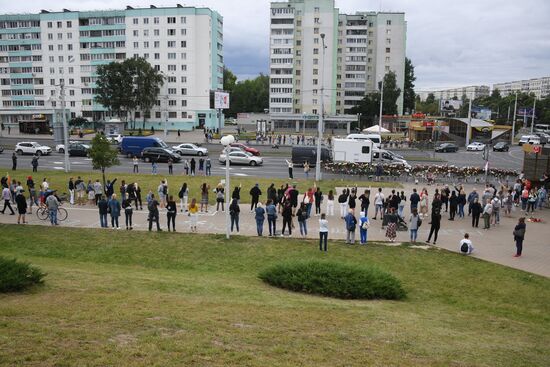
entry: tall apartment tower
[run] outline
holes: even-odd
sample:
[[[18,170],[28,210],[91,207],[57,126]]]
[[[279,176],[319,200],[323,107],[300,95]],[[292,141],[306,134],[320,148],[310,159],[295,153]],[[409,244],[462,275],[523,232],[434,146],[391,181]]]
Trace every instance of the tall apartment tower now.
[[[199,126],[218,127],[216,112],[209,107],[209,91],[223,89],[223,19],[218,13],[206,8],[178,7],[160,8],[154,7],[107,11],[72,11],[65,9],[60,12],[43,11],[38,14],[0,15],[0,117],[3,123],[15,123],[18,119],[27,118],[38,114],[51,116],[54,109],[59,108],[60,82],[66,86],[66,106],[73,117],[84,117],[91,121],[109,120],[110,115],[105,107],[96,103],[94,99],[97,66],[134,57],[144,57],[154,68],[165,74],[165,83],[155,106],[150,113],[135,111],[136,127],[162,129],[165,123],[169,129],[189,130]]]
[[[321,89],[324,89],[324,113],[330,115],[347,114],[366,94],[378,91],[378,83],[388,71],[392,71],[396,73],[398,87],[403,91],[406,42],[406,25],[404,13],[370,12],[358,12],[354,15],[340,14],[333,0],[290,0],[286,2],[271,2],[270,44],[270,114],[290,114],[315,115],[320,113]],[[403,98],[402,93],[397,102],[399,114],[403,109]]]

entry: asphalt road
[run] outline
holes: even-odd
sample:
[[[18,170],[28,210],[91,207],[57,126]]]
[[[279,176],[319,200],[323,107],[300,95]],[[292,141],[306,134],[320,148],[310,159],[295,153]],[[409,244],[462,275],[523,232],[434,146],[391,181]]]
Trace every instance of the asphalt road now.
[[[257,176],[279,178],[288,178],[288,170],[285,160],[291,157],[291,147],[283,147],[275,150],[267,144],[255,146],[261,151],[264,161],[264,165],[259,167],[235,166],[230,167],[232,175],[244,177],[251,176]],[[463,148],[456,153],[435,153],[435,159],[445,161],[430,161],[434,156],[433,151],[426,151],[403,149],[393,149],[391,150],[402,155],[408,160],[411,165],[420,164],[450,164],[458,166],[473,166],[484,167],[485,163],[482,156],[482,152],[466,152]],[[521,172],[523,161],[523,153],[520,146],[513,146],[509,152],[490,152],[489,165],[495,168],[514,169]],[[0,154],[0,167],[10,169],[12,164],[11,157],[15,144],[23,139],[8,137],[0,137],[0,144],[5,148],[4,153]],[[64,155],[55,152],[50,156],[44,156],[40,158],[39,169],[56,170],[63,170]],[[221,144],[202,144],[209,150],[212,161],[212,175],[221,175],[225,173],[225,167],[218,163],[218,156],[222,149]],[[85,171],[92,170],[90,159],[83,157],[70,157],[72,170]],[[121,156],[121,165],[110,169],[115,172],[133,172],[132,160]],[[31,156],[18,156],[18,168],[31,168]],[[33,140],[55,148],[51,138],[33,139]],[[139,169],[143,173],[150,173],[152,165],[142,162]],[[180,162],[174,165],[175,174],[183,171],[183,166]],[[295,170],[295,176],[302,177],[304,172],[298,166]],[[167,164],[159,164],[159,172],[167,172]],[[325,178],[340,178],[340,175],[324,174]],[[418,158],[417,162],[411,158]],[[310,174],[314,174],[313,168]]]

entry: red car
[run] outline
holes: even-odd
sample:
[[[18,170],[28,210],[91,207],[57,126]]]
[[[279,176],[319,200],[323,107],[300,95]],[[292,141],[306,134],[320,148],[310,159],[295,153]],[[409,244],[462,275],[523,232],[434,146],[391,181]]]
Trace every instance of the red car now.
[[[236,143],[231,144],[231,147],[236,147],[241,149],[255,156],[260,156],[260,151],[254,148],[248,146],[244,144],[238,142]]]

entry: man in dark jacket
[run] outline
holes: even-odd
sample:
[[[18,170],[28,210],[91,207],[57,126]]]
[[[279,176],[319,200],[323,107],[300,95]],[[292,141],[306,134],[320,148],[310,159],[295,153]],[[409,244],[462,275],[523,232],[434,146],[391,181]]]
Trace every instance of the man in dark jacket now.
[[[413,192],[410,197],[410,205],[411,211],[412,213],[413,209],[418,209],[418,204],[420,201],[420,197],[415,187],[413,190]]]
[[[114,193],[114,186],[117,180],[117,178],[116,178],[111,182],[108,180],[105,188],[107,197],[109,200]]]
[[[17,156],[15,152],[13,152],[12,155],[12,169],[14,172],[17,168]]]
[[[250,190],[251,200],[251,206],[250,210],[253,211],[255,210],[259,201],[259,196],[263,194],[259,188],[259,184],[257,182],[254,187]]]
[[[108,228],[107,216],[108,212],[108,203],[104,195],[101,195],[100,199],[99,199],[97,204],[99,211],[100,220],[100,224],[102,228]]]
[[[160,229],[159,218],[159,211],[158,209],[159,203],[155,198],[154,194],[151,194],[151,200],[148,205],[149,217],[148,215],[149,225],[149,231],[153,230],[152,229],[153,222],[156,222],[157,231],[163,231]]]

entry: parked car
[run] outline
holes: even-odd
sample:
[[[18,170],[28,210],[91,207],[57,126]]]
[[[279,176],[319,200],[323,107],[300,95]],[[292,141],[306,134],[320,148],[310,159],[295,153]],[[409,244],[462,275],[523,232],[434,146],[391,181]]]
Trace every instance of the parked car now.
[[[135,156],[140,157],[144,149],[149,147],[168,148],[170,147],[162,140],[156,137],[129,137],[127,136],[122,139],[120,146],[120,152],[124,155],[130,158]]]
[[[110,142],[117,143],[121,143],[123,138],[124,137],[120,134],[109,134],[108,133],[107,138]]]
[[[242,143],[237,142],[230,145],[233,147],[237,147],[240,148],[246,152],[247,152],[255,156],[259,156],[260,154],[259,150],[256,149],[248,146]]]
[[[437,152],[458,152],[459,148],[456,144],[452,143],[443,143],[439,145],[435,148],[436,153]]]
[[[155,162],[167,162],[171,158],[173,162],[177,162],[181,161],[181,156],[177,153],[169,148],[149,147],[142,150],[141,157],[145,162],[157,161]]]
[[[524,144],[538,145],[541,144],[541,140],[539,136],[535,135],[525,135],[520,138],[518,145],[521,146]]]
[[[1,154],[4,150],[4,149],[1,145],[0,147],[0,152]]]
[[[467,152],[468,151],[482,151],[484,150],[486,145],[484,143],[478,142],[474,142],[470,144],[466,147]]]
[[[253,166],[262,165],[263,163],[263,159],[243,151],[244,152],[229,152],[229,164],[240,164]],[[219,157],[219,162],[225,165],[226,159],[226,155],[223,151]]]
[[[508,152],[510,147],[508,143],[506,142],[497,142],[493,147],[493,151]]]
[[[183,143],[185,144],[180,144],[172,147],[172,149],[181,155],[194,155],[201,156],[208,155],[208,149],[206,148],[200,147],[194,144],[188,143]]]
[[[85,157],[89,155],[90,146],[89,145],[76,142],[77,143],[70,144],[68,150],[69,156],[83,156]]]
[[[35,155],[33,154],[42,155],[47,155],[51,154],[52,150],[50,147],[42,145],[36,142],[21,142],[16,144],[15,148],[15,152],[20,155],[24,154],[28,154]]]

